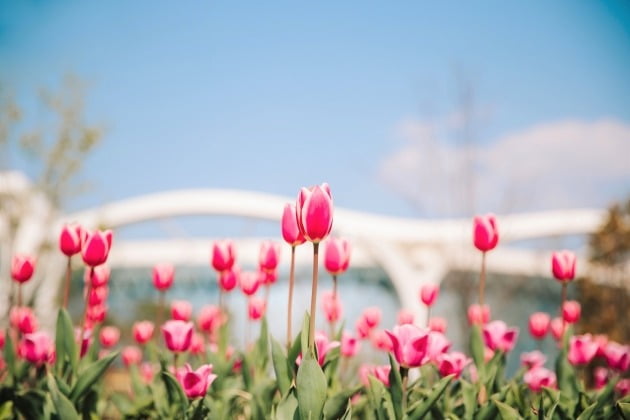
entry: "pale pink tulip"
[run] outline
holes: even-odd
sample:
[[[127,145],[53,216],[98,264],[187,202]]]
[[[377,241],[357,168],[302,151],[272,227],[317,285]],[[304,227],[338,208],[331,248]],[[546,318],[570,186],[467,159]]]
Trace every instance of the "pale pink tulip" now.
[[[261,283],[261,276],[259,272],[246,271],[241,273],[240,278],[240,287],[243,293],[247,296],[251,296],[255,294],[259,287]]]
[[[150,384],[153,380],[155,372],[155,368],[153,366],[150,362],[145,362],[141,364],[139,369],[141,378],[145,384]]]
[[[492,350],[500,350],[504,352],[508,352],[513,349],[516,343],[518,335],[518,328],[508,328],[505,322],[498,320],[486,324],[483,329],[483,335],[486,346]]]
[[[108,289],[107,285],[96,287],[97,288],[90,287],[86,297],[88,305],[93,306],[104,304],[107,298],[108,294]]]
[[[192,342],[193,330],[193,323],[179,320],[169,320],[161,327],[166,345],[169,350],[176,353],[186,351],[189,349]]]
[[[120,331],[117,327],[113,326],[104,326],[100,331],[99,338],[101,345],[105,348],[110,348],[115,346],[118,342],[120,338]]]
[[[348,269],[350,261],[351,250],[350,243],[345,239],[331,237],[324,242],[324,265],[327,271],[332,275],[340,275]]]
[[[59,238],[59,247],[62,253],[67,256],[70,257],[80,252],[81,252],[82,240],[82,227],[78,224],[74,223],[64,225],[61,231]]]
[[[529,322],[529,330],[532,337],[539,340],[543,339],[546,335],[549,329],[550,323],[550,317],[548,314],[541,312],[537,312],[530,315]]]
[[[336,297],[333,291],[326,291],[322,293],[322,308],[326,318],[328,322],[333,323],[338,321],[342,316],[343,312],[343,308],[341,302],[338,295]]]
[[[400,365],[407,368],[420,366],[424,362],[427,351],[429,338],[428,333],[419,328],[414,325],[407,324],[400,326],[395,326],[392,332],[386,331],[393,343],[393,352],[396,359]]]
[[[630,394],[630,378],[626,378],[624,379],[620,379],[616,385],[615,387],[615,391],[619,394],[620,398],[622,398],[629,394]]]
[[[104,265],[100,265],[91,269],[85,269],[84,279],[86,283],[91,283],[91,287],[96,288],[106,286],[108,283],[110,278],[111,272],[110,268]]]
[[[173,265],[165,263],[155,265],[152,272],[153,280],[153,284],[155,288],[159,291],[165,291],[169,289],[172,285],[174,281],[174,275],[175,271]]]
[[[113,232],[109,230],[103,231],[96,230],[92,232],[84,230],[83,232],[82,245],[82,249],[81,251],[83,260],[85,264],[91,267],[95,267],[101,265],[106,262],[112,245]]]
[[[212,374],[212,365],[209,364],[203,365],[196,370],[192,370],[191,365],[185,364],[184,371],[180,376],[180,383],[186,395],[189,399],[193,399],[205,396],[212,382],[216,379],[217,375]]]
[[[414,322],[414,313],[411,311],[406,309],[402,309],[398,312],[397,317],[397,324],[400,325],[409,324],[413,324]]]
[[[192,306],[190,302],[183,300],[176,300],[171,303],[171,316],[173,320],[189,321],[191,317],[192,313]]]
[[[27,334],[35,332],[38,328],[38,324],[37,319],[35,315],[30,307],[12,307],[10,313],[10,322],[13,327],[17,329],[23,334]]]
[[[535,349],[534,351],[522,353],[521,358],[521,364],[527,368],[527,369],[531,369],[537,367],[543,367],[546,361],[546,356],[541,352]]]
[[[598,343],[598,350],[596,354],[597,357],[606,357],[606,348],[609,341],[607,335],[603,334],[593,335],[593,340]]]
[[[569,345],[569,351],[567,356],[569,361],[572,365],[584,365],[589,363],[594,357],[598,348],[598,344],[592,338],[591,334],[586,334],[584,335],[577,335],[570,338]]]
[[[579,302],[575,301],[566,301],[563,305],[562,310],[563,318],[565,322],[569,324],[573,324],[579,321],[581,313],[581,306]]]
[[[630,345],[622,345],[618,343],[610,341],[606,346],[605,355],[607,363],[610,368],[623,373],[627,371],[630,367]]]
[[[348,331],[344,331],[342,335],[341,345],[340,352],[342,356],[347,357],[351,357],[355,356],[359,349],[360,345],[360,341],[355,337]]]
[[[441,357],[449,350],[451,346],[451,342],[447,339],[445,335],[439,332],[429,331],[429,337],[426,354],[426,358],[423,363],[431,362],[437,365]]]
[[[439,317],[432,317],[429,319],[429,323],[428,328],[432,331],[443,333],[446,331],[447,325],[447,321],[445,318]]]
[[[470,325],[482,325],[487,323],[490,319],[490,308],[486,305],[481,306],[477,304],[473,304],[469,306],[467,313],[468,321]]]
[[[337,341],[329,341],[327,335],[321,332],[316,332],[314,340],[317,351],[318,361],[319,365],[322,366],[324,365],[326,357],[329,351],[335,348],[340,347],[340,343]]]
[[[282,218],[282,234],[283,238],[289,245],[293,246],[297,246],[302,244],[306,241],[300,230],[297,223],[296,213],[296,209],[294,204],[287,203],[284,208]]]
[[[526,372],[523,377],[523,380],[527,385],[533,392],[540,392],[543,387],[554,388],[556,384],[556,377],[555,373],[543,367],[534,367]]]
[[[320,186],[316,186],[308,188],[301,188],[296,204],[296,218],[300,231],[306,240],[316,243],[318,243],[327,237],[332,229],[333,217],[333,201],[329,185],[325,183]]]
[[[389,374],[391,370],[391,366],[389,365],[374,366],[366,365],[362,365],[359,370],[359,376],[362,383],[366,386],[370,386],[369,380],[369,376],[373,376],[387,387],[390,385],[389,378]]]
[[[31,363],[38,365],[41,365],[50,361],[54,356],[54,344],[53,340],[47,332],[41,331],[25,334],[22,340],[22,357]]]
[[[196,355],[201,355],[205,353],[205,344],[203,336],[200,334],[195,332],[193,335],[190,348],[189,350],[191,354]]]
[[[240,274],[240,270],[235,264],[231,269],[220,272],[219,279],[219,287],[225,292],[229,292],[233,290],[237,285],[239,280]]]
[[[255,296],[251,296],[248,300],[248,315],[250,320],[257,320],[261,319],[264,315],[266,311],[266,301],[259,297]]]
[[[609,374],[609,370],[604,367],[599,366],[594,369],[593,377],[595,390],[596,389],[600,389],[604,387],[605,387],[608,382]]]
[[[560,281],[564,282],[573,280],[575,276],[576,262],[576,257],[574,253],[567,250],[552,253],[552,272],[555,278]]]
[[[106,317],[108,307],[104,304],[98,304],[96,305],[92,305],[87,307],[86,315],[86,319],[94,323],[99,323],[104,321]]]
[[[197,323],[200,330],[209,333],[214,333],[222,325],[223,319],[222,313],[219,307],[212,305],[207,305],[202,307],[200,311],[197,319]]]
[[[12,257],[11,264],[11,276],[13,280],[19,283],[23,283],[28,281],[32,276],[34,272],[35,268],[35,258],[31,256],[22,254],[17,254]]]
[[[216,271],[220,272],[231,269],[235,262],[236,254],[234,245],[232,241],[226,240],[218,241],[213,244],[212,250],[212,254],[211,263],[213,267]]]
[[[141,321],[133,324],[132,330],[135,341],[140,344],[144,344],[148,342],[152,338],[154,330],[154,324],[149,321]]]
[[[371,336],[371,341],[373,346],[378,350],[386,352],[391,352],[393,349],[393,344],[391,339],[387,333],[383,330],[373,330]]]
[[[380,323],[382,315],[382,311],[379,307],[373,306],[375,307],[369,307],[364,310],[362,314],[366,324],[370,329],[377,327]]]
[[[127,367],[133,365],[139,364],[142,359],[142,351],[136,346],[128,346],[123,349],[121,353],[121,357],[123,362]]]
[[[551,321],[550,325],[550,329],[553,336],[555,340],[560,340],[563,336],[568,326],[564,324],[564,321],[560,318],[555,318]]]
[[[499,239],[496,217],[492,214],[488,214],[486,215],[479,215],[474,217],[473,226],[473,234],[474,244],[476,248],[483,252],[489,251],[495,248]]]
[[[425,284],[421,287],[420,294],[420,299],[423,304],[430,307],[434,304],[438,296],[439,292],[439,286],[435,284],[429,283],[430,284]]]

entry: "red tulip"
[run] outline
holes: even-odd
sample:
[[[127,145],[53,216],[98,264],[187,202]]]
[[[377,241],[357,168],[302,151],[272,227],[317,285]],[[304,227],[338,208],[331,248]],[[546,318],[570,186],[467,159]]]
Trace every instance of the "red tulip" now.
[[[37,319],[35,315],[30,307],[12,307],[10,313],[10,322],[13,327],[17,329],[23,334],[27,334],[35,332],[38,328],[38,324]]]
[[[193,330],[193,323],[179,320],[169,320],[161,328],[163,333],[165,342],[168,349],[173,352],[183,352],[188,350],[192,342]]]
[[[468,309],[467,313],[468,321],[470,325],[480,324],[484,324],[490,321],[490,309],[486,304],[481,307],[477,304],[472,304]]]
[[[282,234],[283,238],[289,245],[293,246],[297,246],[302,244],[306,241],[300,230],[297,223],[296,212],[295,205],[287,203],[284,208],[283,212],[282,221]]]
[[[486,346],[492,350],[500,350],[504,352],[509,352],[515,346],[518,335],[518,328],[508,328],[505,322],[498,320],[489,323],[483,327],[483,335]]]
[[[484,216],[479,215],[474,217],[474,225],[473,234],[474,244],[476,248],[483,252],[489,251],[495,248],[498,242],[499,237],[496,218],[493,214],[488,214]]]
[[[85,264],[91,267],[99,266],[106,262],[112,243],[113,234],[111,230],[101,231],[97,230],[93,232],[83,231],[82,245],[82,249],[81,251],[83,260]]]
[[[438,296],[439,292],[439,286],[435,284],[425,284],[421,287],[420,294],[420,299],[426,306],[431,307],[434,303]]]
[[[159,291],[165,291],[169,289],[172,285],[174,281],[174,269],[173,265],[164,263],[155,265],[152,272],[153,278],[153,284],[155,288]]]
[[[54,356],[54,343],[51,337],[45,331],[40,331],[24,335],[22,343],[22,356],[29,362],[37,365],[41,365],[50,361]]]
[[[537,312],[530,315],[529,322],[529,330],[531,335],[536,339],[543,339],[547,333],[549,329],[550,321],[550,317],[548,314],[541,312]]]
[[[450,352],[442,355],[439,360],[439,371],[442,376],[446,376],[454,374],[456,378],[459,378],[463,370],[472,360],[463,353],[459,352]]]
[[[69,257],[81,252],[82,240],[82,228],[79,224],[73,223],[75,224],[68,224],[64,225],[60,234],[59,241],[59,247],[62,253]]]
[[[206,332],[211,333],[215,332],[222,323],[223,317],[221,311],[217,306],[211,305],[207,305],[202,307],[199,313],[197,321],[200,330]]]
[[[351,251],[350,243],[345,239],[330,237],[324,244],[324,264],[327,271],[332,275],[338,275],[346,271],[349,267]]]
[[[526,372],[523,377],[523,380],[527,385],[533,392],[540,392],[543,387],[553,388],[556,384],[556,377],[555,373],[543,367],[534,367]]]
[[[32,276],[34,272],[35,266],[35,261],[34,257],[27,255],[17,254],[12,257],[11,266],[11,275],[14,281],[19,283],[23,283],[29,280]]]
[[[443,333],[446,331],[447,326],[447,322],[445,318],[439,317],[433,317],[429,319],[429,324],[428,326],[430,331],[433,331]]]
[[[235,264],[231,269],[220,272],[219,279],[219,286],[224,292],[228,292],[234,289],[239,281],[240,274],[240,270]]]
[[[327,237],[332,229],[333,217],[333,202],[331,193],[328,184],[325,183],[320,186],[316,186],[308,188],[302,188],[298,196],[296,206],[296,217],[299,229],[306,240],[316,243],[318,243]]]
[[[280,258],[281,246],[280,244],[272,241],[263,241],[260,246],[259,259],[259,266],[261,270],[266,271],[274,271],[277,267],[279,263]]]
[[[560,281],[570,281],[574,279],[575,275],[576,261],[576,257],[574,253],[567,250],[552,253],[552,271],[555,278]]]
[[[541,351],[535,350],[530,352],[526,352],[521,355],[521,364],[527,368],[528,370],[533,368],[545,366],[544,365],[546,361],[546,357]]]
[[[106,348],[110,348],[115,346],[118,342],[120,338],[120,331],[117,327],[111,326],[106,326],[101,329],[99,337],[101,345]]]
[[[234,265],[236,256],[235,247],[232,241],[226,240],[218,241],[213,244],[211,264],[216,271],[220,272],[231,269]]]
[[[408,324],[394,327],[393,331],[386,331],[392,342],[394,355],[398,363],[402,366],[408,368],[419,366],[426,362],[425,357],[427,352],[429,337],[428,333],[419,328],[414,325]]]
[[[135,341],[140,344],[144,344],[148,342],[152,338],[154,330],[154,324],[149,321],[141,321],[133,324],[132,330]]]
[[[572,324],[578,322],[580,318],[581,312],[581,305],[576,301],[565,301],[562,308],[563,320],[569,324]]]
[[[409,324],[413,324],[414,322],[414,313],[410,311],[405,309],[402,309],[398,312],[397,317],[397,324],[400,325]]]
[[[322,295],[322,308],[326,318],[328,322],[332,323],[336,322],[341,319],[343,312],[343,308],[339,296],[335,296],[333,291],[325,291]]]
[[[134,346],[127,346],[122,350],[121,357],[123,362],[127,367],[131,365],[136,365],[140,363],[142,359],[142,351],[138,347]]]
[[[266,308],[266,303],[264,299],[255,296],[251,296],[248,301],[248,315],[250,320],[259,320],[264,316]]]
[[[176,300],[171,303],[171,313],[172,319],[176,320],[189,321],[192,314],[192,306],[190,302],[182,300]]]
[[[598,348],[598,344],[593,340],[591,334],[586,334],[582,335],[577,335],[570,338],[568,355],[567,357],[570,363],[574,365],[584,365],[589,363],[594,358]]]
[[[190,365],[186,364],[182,373],[178,379],[186,395],[189,399],[193,399],[205,396],[212,382],[216,379],[217,375],[212,374],[212,365],[207,364],[200,367],[196,370],[192,370]]]
[[[85,270],[84,280],[91,283],[91,287],[96,288],[104,286],[108,284],[111,273],[111,271],[108,266],[103,265],[99,265],[101,266],[94,267],[93,270],[89,269]]]
[[[255,294],[259,287],[261,282],[261,277],[260,273],[256,272],[242,272],[240,276],[240,286],[243,293],[248,296]]]
[[[358,352],[360,345],[360,341],[349,332],[345,330],[342,335],[341,345],[340,352],[343,357],[353,357]]]

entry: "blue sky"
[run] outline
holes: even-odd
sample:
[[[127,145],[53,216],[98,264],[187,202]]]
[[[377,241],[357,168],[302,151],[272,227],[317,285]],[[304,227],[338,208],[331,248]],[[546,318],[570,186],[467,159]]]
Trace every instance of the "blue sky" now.
[[[32,119],[36,114],[32,99],[38,86],[54,86],[69,70],[89,82],[88,116],[108,127],[104,142],[88,161],[82,175],[96,187],[67,206],[73,209],[160,190],[195,187],[248,189],[295,196],[300,186],[329,181],[338,206],[394,215],[435,217],[479,211],[518,211],[577,206],[601,206],[630,192],[630,5],[626,2],[555,1],[513,2],[323,2],[307,5],[290,2],[158,2],[0,1],[0,81],[13,92]],[[460,164],[467,151],[459,142],[457,80],[468,80],[475,91],[474,137],[477,160],[471,163],[475,177],[475,206],[461,206],[468,179]],[[599,178],[586,175],[605,170]]]

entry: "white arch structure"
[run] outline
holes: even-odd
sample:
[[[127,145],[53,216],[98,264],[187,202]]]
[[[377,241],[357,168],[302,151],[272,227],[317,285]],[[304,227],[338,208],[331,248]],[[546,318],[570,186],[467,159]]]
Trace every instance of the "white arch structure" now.
[[[332,234],[349,238],[353,244],[353,266],[381,266],[389,276],[403,307],[412,308],[420,318],[424,311],[417,303],[417,291],[422,283],[440,281],[450,269],[475,270],[479,267],[480,256],[471,245],[471,223],[470,219],[428,220],[389,217],[336,208]],[[285,202],[294,202],[294,198],[246,191],[207,189],[164,192],[123,200],[92,209],[54,217],[47,225],[42,214],[53,212],[36,194],[31,194],[32,200],[40,203],[25,214],[25,222],[29,221],[18,234],[16,248],[29,249],[47,239],[56,243],[58,233],[64,222],[76,221],[88,228],[106,226],[113,229],[142,222],[172,217],[201,215],[210,216],[224,215],[279,222]],[[575,209],[500,216],[501,245],[488,256],[488,268],[490,272],[544,276],[549,276],[549,253],[541,253],[509,246],[512,242],[540,238],[590,233],[596,230],[604,219],[606,211],[597,209]],[[115,241],[109,262],[111,266],[149,266],[161,261],[168,261],[178,264],[207,264],[212,238],[204,239],[179,239],[160,241]],[[45,277],[39,281],[36,298],[37,309],[44,314],[54,310],[54,298],[58,292],[65,265],[63,257],[56,252],[45,257],[49,264]],[[244,239],[237,241],[241,263],[255,264],[258,240]],[[304,251],[302,256],[298,251],[298,264],[310,264],[309,252]],[[582,259],[577,268],[583,274],[591,267]],[[19,187],[25,189],[25,183],[21,179]]]

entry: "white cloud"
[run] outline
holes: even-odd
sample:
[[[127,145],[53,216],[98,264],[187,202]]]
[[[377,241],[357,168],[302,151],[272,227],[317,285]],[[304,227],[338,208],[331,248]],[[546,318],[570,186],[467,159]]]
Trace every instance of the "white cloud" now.
[[[630,192],[630,125],[616,120],[604,119],[592,122],[569,120],[537,125],[521,131],[507,134],[490,143],[469,145],[448,141],[452,133],[439,131],[437,125],[415,120],[403,120],[396,128],[396,133],[405,143],[382,161],[379,173],[381,180],[413,202],[427,215],[448,215],[490,210],[499,212],[522,211],[567,207],[601,207],[616,199],[625,199]]]

